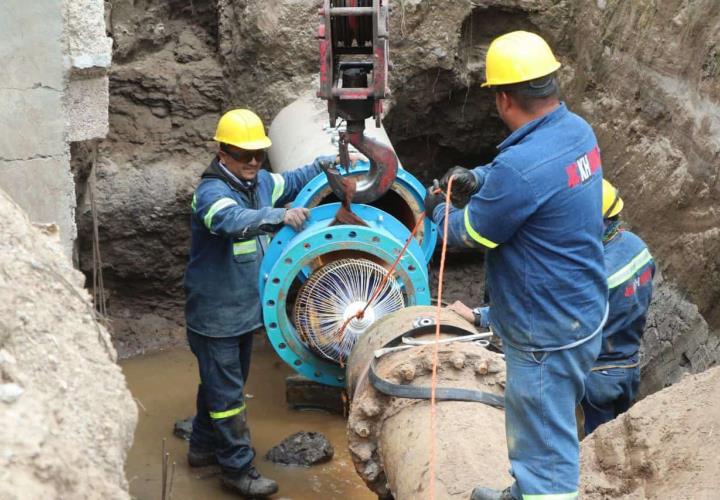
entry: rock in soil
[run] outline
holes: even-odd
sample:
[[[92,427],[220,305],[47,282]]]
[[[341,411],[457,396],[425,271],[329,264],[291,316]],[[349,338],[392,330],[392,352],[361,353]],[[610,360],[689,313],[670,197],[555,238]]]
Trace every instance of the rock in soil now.
[[[333,457],[334,451],[332,446],[328,439],[321,433],[300,431],[290,436],[268,451],[266,455],[266,459],[273,462],[289,465],[295,465],[308,466],[329,461]]]
[[[178,420],[175,423],[173,429],[173,434],[177,437],[186,441],[190,441],[192,430],[193,416],[187,418]]]

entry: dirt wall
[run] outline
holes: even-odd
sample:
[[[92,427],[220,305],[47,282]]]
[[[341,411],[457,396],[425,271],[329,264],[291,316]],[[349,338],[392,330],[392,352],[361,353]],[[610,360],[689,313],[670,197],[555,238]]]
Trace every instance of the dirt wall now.
[[[673,382],[684,372],[702,370],[717,362],[720,320],[714,308],[718,302],[717,165],[717,35],[720,18],[719,7],[709,0],[674,0],[657,7],[656,2],[536,0],[408,1],[391,2],[391,87],[394,94],[384,123],[405,166],[425,182],[455,163],[471,165],[489,160],[507,132],[494,112],[492,99],[478,87],[484,73],[484,55],[491,38],[510,29],[529,29],[548,38],[564,65],[560,77],[568,104],[595,126],[602,150],[606,175],[620,187],[626,203],[625,219],[649,244],[663,274],[645,340],[648,392]],[[232,106],[248,106],[258,111],[267,123],[281,107],[313,85],[317,69],[314,30],[318,20],[315,0],[230,1],[226,0],[185,2],[112,0],[110,22],[115,43],[111,83],[111,128],[108,140],[101,144],[96,168],[101,246],[116,343],[122,355],[183,340],[181,281],[189,242],[189,199],[199,174],[212,155],[212,132],[219,113]],[[480,299],[478,272],[458,273],[457,291],[474,287],[468,302]],[[92,264],[89,239],[82,239],[81,266],[88,274]],[[88,234],[89,213],[86,201],[79,209],[81,234]]]
[[[116,353],[107,330],[95,321],[89,296],[82,287],[83,279],[62,251],[56,226],[45,227],[45,234],[31,224],[27,215],[0,190],[0,337],[0,449],[0,497],[9,499],[32,498],[129,498],[124,473],[124,461],[132,439],[137,416],[136,408],[119,367],[115,364]]]
[[[701,374],[686,377],[674,386],[646,398],[617,419],[600,427],[581,443],[581,491],[584,498],[593,500],[663,498],[702,500],[715,499],[720,485],[720,463],[717,459],[717,451],[720,441],[717,427],[720,420],[720,401],[714,395],[720,391],[720,368],[716,367]]]

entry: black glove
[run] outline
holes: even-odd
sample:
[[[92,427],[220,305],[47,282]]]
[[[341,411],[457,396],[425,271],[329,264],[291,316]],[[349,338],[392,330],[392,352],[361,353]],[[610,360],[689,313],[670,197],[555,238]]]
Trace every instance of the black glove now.
[[[454,178],[450,195],[451,203],[457,208],[462,209],[468,204],[471,197],[479,190],[480,186],[474,174],[469,170],[459,166],[455,166],[444,175],[440,181],[440,188],[446,191],[450,177],[454,176]]]
[[[445,202],[445,196],[443,192],[439,190],[439,184],[437,180],[433,180],[433,186],[427,188],[424,204],[425,212],[426,216],[432,219],[433,213],[436,207],[440,204]]]

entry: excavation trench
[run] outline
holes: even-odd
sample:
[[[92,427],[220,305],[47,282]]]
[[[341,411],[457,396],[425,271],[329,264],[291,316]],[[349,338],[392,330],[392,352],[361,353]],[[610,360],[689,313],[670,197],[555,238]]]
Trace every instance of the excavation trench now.
[[[264,339],[257,337],[255,343],[251,373],[246,391],[249,421],[253,444],[257,454],[255,461],[261,473],[278,480],[281,490],[275,498],[291,498],[295,500],[334,499],[375,499],[356,472],[347,448],[346,421],[341,416],[318,410],[292,410],[285,404],[285,378],[293,371],[275,356],[273,349]],[[192,354],[185,349],[174,349],[159,353],[140,356],[123,361],[121,365],[131,391],[139,406],[139,419],[134,441],[128,456],[126,471],[131,496],[140,499],[160,498],[162,440],[166,439],[167,449],[176,466],[172,498],[180,499],[211,498],[215,499],[238,498],[221,489],[218,467],[190,469],[186,463],[187,442],[173,435],[173,423],[177,420],[195,414],[195,388],[198,382],[197,364]],[[321,432],[328,438],[334,449],[332,461],[307,468],[277,465],[265,460],[264,456],[267,451],[288,436],[298,431]]]

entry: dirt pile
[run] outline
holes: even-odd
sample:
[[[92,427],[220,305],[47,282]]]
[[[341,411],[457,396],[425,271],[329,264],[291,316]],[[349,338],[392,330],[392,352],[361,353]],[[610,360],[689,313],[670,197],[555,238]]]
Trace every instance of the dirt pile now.
[[[43,234],[31,225],[27,217],[4,193],[0,192],[0,364],[0,446],[0,498],[128,498],[126,481],[123,473],[126,454],[131,443],[137,417],[136,410],[119,367],[115,364],[116,354],[107,331],[94,320],[89,296],[82,286],[83,279],[61,251],[56,227],[47,228],[51,235]]]
[[[716,457],[720,442],[720,400],[716,397],[720,390],[720,366],[698,375],[688,376],[672,387],[650,396],[636,404],[631,410],[614,421],[602,426],[582,442],[582,485],[583,499],[630,499],[661,498],[707,500],[716,498],[720,483],[720,463]]]

